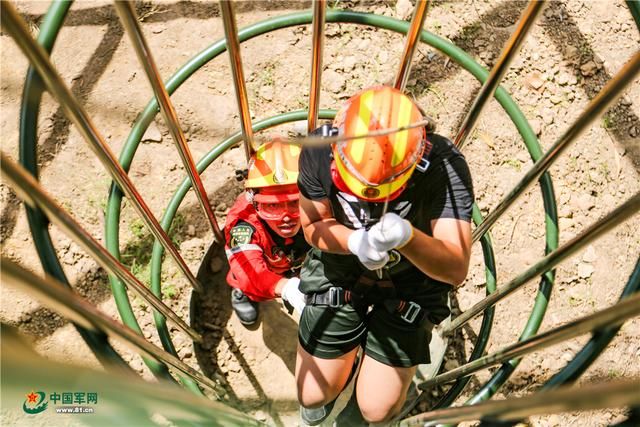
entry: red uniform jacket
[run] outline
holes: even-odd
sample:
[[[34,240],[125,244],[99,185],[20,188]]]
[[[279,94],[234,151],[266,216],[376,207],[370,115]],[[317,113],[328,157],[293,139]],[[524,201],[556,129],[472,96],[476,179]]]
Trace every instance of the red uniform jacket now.
[[[301,233],[290,239],[275,238],[268,232],[268,227],[258,216],[253,205],[243,192],[228,213],[224,229],[226,254],[229,262],[230,269],[226,279],[230,286],[240,289],[253,301],[262,301],[275,298],[275,288],[277,283],[281,278],[290,277],[300,268],[308,247]]]

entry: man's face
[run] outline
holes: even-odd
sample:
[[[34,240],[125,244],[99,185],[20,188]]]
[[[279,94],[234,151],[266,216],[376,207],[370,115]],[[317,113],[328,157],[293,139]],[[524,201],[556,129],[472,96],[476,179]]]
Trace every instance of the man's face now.
[[[293,218],[286,214],[281,220],[265,220],[268,226],[273,230],[280,236],[284,238],[290,238],[296,235],[300,229],[301,226],[299,218]]]
[[[300,221],[299,200],[274,203],[257,203],[256,206],[259,217],[266,222],[269,227],[282,237],[287,238],[295,236],[299,231],[301,226]]]

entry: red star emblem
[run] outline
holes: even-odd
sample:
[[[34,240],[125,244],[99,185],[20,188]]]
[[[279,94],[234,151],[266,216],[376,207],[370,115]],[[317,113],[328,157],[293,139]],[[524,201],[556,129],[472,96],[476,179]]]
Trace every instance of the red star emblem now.
[[[29,404],[30,403],[36,403],[39,396],[32,391],[30,394],[26,395]]]

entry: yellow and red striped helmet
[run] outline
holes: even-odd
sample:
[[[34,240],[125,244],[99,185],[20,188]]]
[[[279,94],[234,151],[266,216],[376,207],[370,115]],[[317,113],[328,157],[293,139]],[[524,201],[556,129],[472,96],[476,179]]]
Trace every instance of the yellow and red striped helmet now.
[[[245,188],[257,190],[253,200],[257,202],[263,202],[267,203],[283,201],[281,197],[276,197],[278,193],[286,194],[285,200],[297,200],[299,196],[296,184],[298,176],[298,160],[301,150],[299,146],[284,143],[279,139],[274,139],[261,145],[254,154],[249,162],[247,178],[245,182]]]
[[[370,201],[377,201],[400,194],[422,156],[426,143],[424,127],[418,127],[382,136],[353,139],[336,143],[332,147],[337,171],[341,179],[350,191],[359,198]],[[373,131],[403,127],[423,120],[423,116],[415,103],[407,96],[393,87],[378,86],[364,90],[349,99],[338,112],[333,125],[339,129],[339,135],[352,137],[366,134]]]

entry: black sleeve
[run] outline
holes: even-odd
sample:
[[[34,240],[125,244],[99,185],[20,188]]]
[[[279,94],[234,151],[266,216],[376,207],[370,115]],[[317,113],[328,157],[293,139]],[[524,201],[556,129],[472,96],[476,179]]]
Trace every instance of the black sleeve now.
[[[474,201],[473,186],[469,168],[463,156],[459,155],[444,159],[439,166],[440,170],[432,183],[434,202],[429,212],[429,219],[448,218],[453,218],[471,222],[472,208]]]
[[[312,200],[317,200],[327,198],[328,196],[323,186],[320,178],[321,174],[320,168],[323,163],[319,161],[325,153],[322,147],[303,147],[299,159],[299,173],[297,183],[300,191],[305,198]]]

